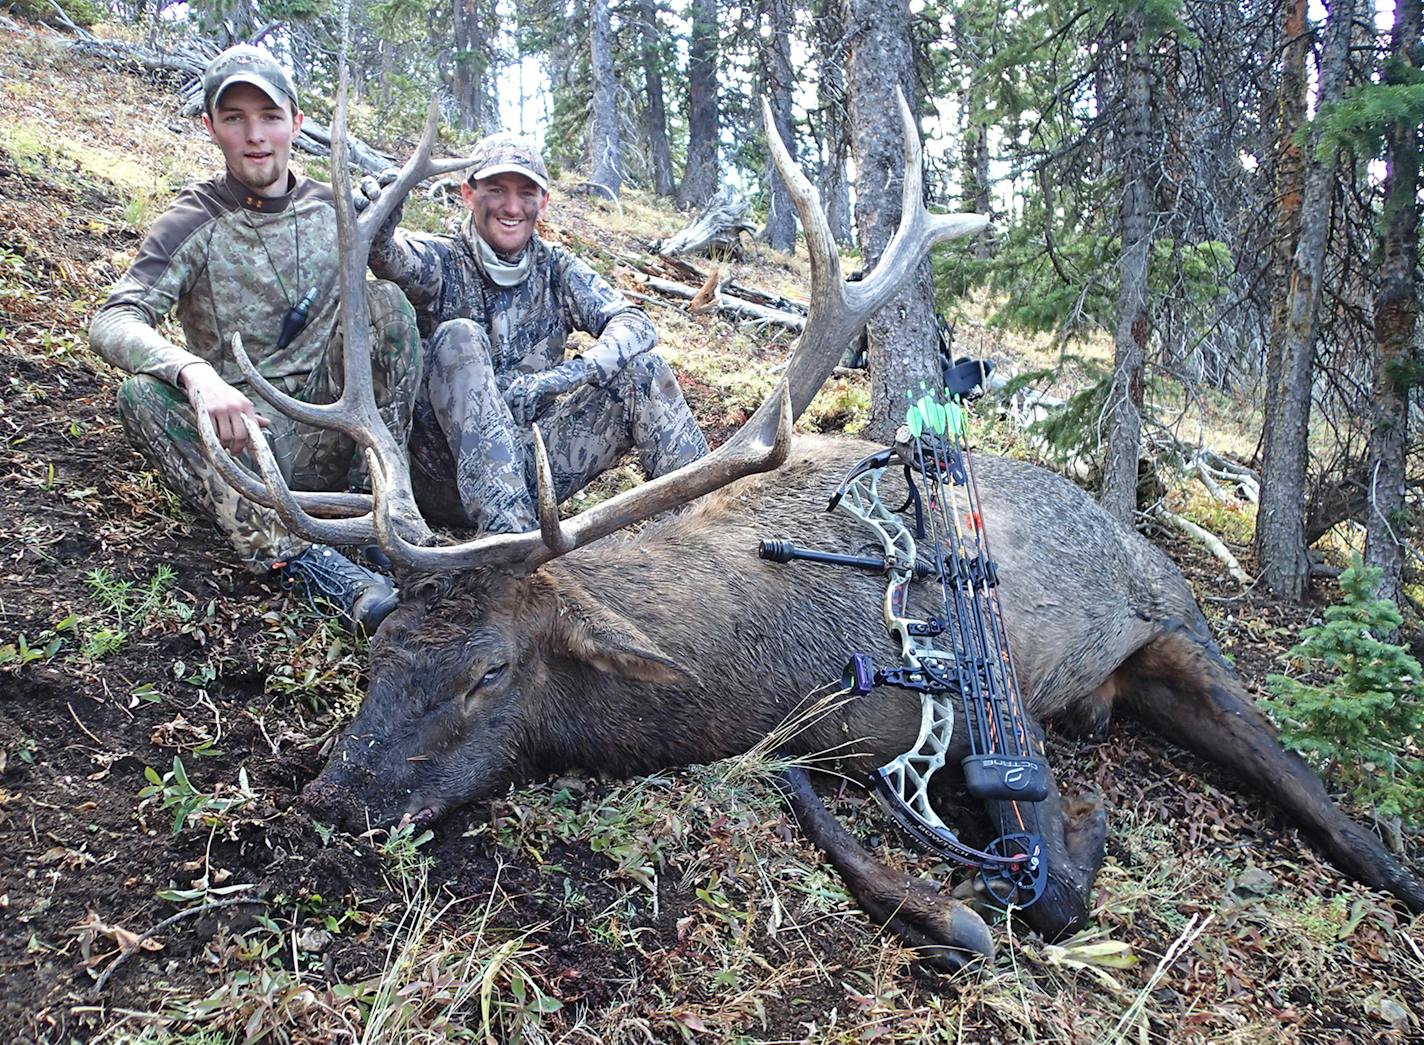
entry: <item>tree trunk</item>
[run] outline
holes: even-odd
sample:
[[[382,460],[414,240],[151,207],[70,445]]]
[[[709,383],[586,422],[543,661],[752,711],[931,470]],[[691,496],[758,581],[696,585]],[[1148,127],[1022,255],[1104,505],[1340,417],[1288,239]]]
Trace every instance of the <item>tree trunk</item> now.
[[[590,138],[591,182],[608,190],[615,197],[619,194],[623,175],[617,109],[617,87],[612,56],[613,40],[608,0],[592,0],[589,8],[590,20],[590,51],[593,82],[592,122]]]
[[[654,191],[658,196],[669,197],[674,195],[676,187],[668,136],[659,48],[660,37],[655,0],[639,0],[638,10],[642,40],[642,53],[647,101],[646,118]]]
[[[1280,206],[1295,209],[1296,240],[1280,305],[1273,316],[1273,335],[1268,364],[1266,399],[1267,428],[1262,467],[1262,488],[1257,520],[1257,544],[1263,584],[1279,599],[1302,602],[1308,587],[1310,566],[1305,535],[1305,493],[1316,320],[1336,169],[1335,161],[1321,162],[1311,148],[1300,158],[1304,165],[1303,192],[1297,200],[1284,196]],[[1328,105],[1341,97],[1348,68],[1348,44],[1355,0],[1335,0],[1330,12],[1326,47],[1322,62],[1318,105]],[[1287,159],[1287,170],[1297,161]]]
[[[896,95],[897,87],[908,101],[919,96],[911,42],[908,0],[846,0],[844,11],[851,42],[848,69],[851,133],[856,166],[856,220],[866,270],[875,265],[899,222],[904,171],[904,151]],[[922,382],[934,387],[941,381],[929,261],[923,260],[907,286],[867,323],[868,363],[871,376],[871,416],[864,433],[868,438],[889,443],[904,417],[907,391],[917,390]]]
[[[1147,305],[1147,274],[1152,238],[1148,217],[1152,160],[1149,146],[1152,75],[1151,56],[1143,36],[1144,19],[1140,10],[1128,16],[1124,43],[1125,63],[1123,116],[1118,141],[1120,145],[1119,162],[1123,186],[1120,213],[1120,283],[1115,341],[1114,375],[1105,409],[1109,428],[1100,502],[1107,512],[1130,527],[1134,524],[1140,446],[1145,350],[1150,327]]]
[[[823,152],[819,184],[828,223],[835,243],[848,248],[853,242],[848,182],[846,175],[846,161],[849,149],[845,70],[844,24],[841,15],[840,0],[819,0],[816,13],[816,36],[819,53],[818,104],[820,108]]]
[[[762,75],[765,92],[770,102],[777,130],[793,161],[797,159],[792,102],[792,72],[790,60],[789,22],[791,17],[789,0],[764,0],[763,12],[769,22],[770,34],[762,49]],[[787,253],[794,253],[796,233],[796,216],[787,187],[767,155],[766,174],[769,190],[768,217],[763,237],[773,249]]]
[[[1276,190],[1271,326],[1266,354],[1263,392],[1264,412],[1260,466],[1263,474],[1262,501],[1258,508],[1255,539],[1257,555],[1263,562],[1278,549],[1291,547],[1289,520],[1294,505],[1302,503],[1304,491],[1281,488],[1282,473],[1273,477],[1269,462],[1281,458],[1279,428],[1305,428],[1303,419],[1298,427],[1282,416],[1287,401],[1282,397],[1287,296],[1291,269],[1298,239],[1304,191],[1304,155],[1295,137],[1306,116],[1306,57],[1311,47],[1306,25],[1306,0],[1282,0],[1283,36],[1280,83],[1272,119],[1276,139],[1273,180]],[[1288,563],[1298,563],[1296,552],[1289,551],[1284,554]],[[1286,513],[1283,519],[1275,506],[1283,505]],[[1305,579],[1298,584],[1303,592]]]
[[[1404,533],[1409,521],[1405,502],[1406,462],[1410,390],[1424,381],[1424,359],[1416,334],[1419,306],[1415,274],[1418,251],[1418,191],[1420,156],[1417,124],[1403,120],[1389,125],[1385,137],[1386,169],[1381,244],[1380,286],[1374,309],[1375,373],[1375,417],[1370,439],[1371,486],[1365,550],[1365,563],[1383,570],[1377,594],[1398,603],[1402,586]],[[1418,74],[1417,52],[1421,30],[1421,0],[1396,0],[1391,60],[1385,65],[1384,85],[1402,84]]]
[[[961,210],[986,215],[991,213],[988,131],[983,115],[975,101],[977,94],[972,81],[961,85]],[[955,45],[962,56],[977,56],[981,52],[973,11],[961,10],[956,16],[954,24]],[[992,247],[989,236],[976,237],[974,249],[976,259],[985,260],[989,258]]]
[[[716,0],[692,0],[688,71],[689,138],[686,164],[677,199],[681,206],[703,206],[711,197],[718,186],[718,154],[719,120],[717,69],[718,35]]]
[[[450,89],[457,112],[457,121],[460,129],[468,132],[483,133],[491,129],[491,113],[497,110],[490,103],[486,87],[487,73],[484,40],[481,28],[483,22],[477,0],[453,0],[453,37],[454,55]]]

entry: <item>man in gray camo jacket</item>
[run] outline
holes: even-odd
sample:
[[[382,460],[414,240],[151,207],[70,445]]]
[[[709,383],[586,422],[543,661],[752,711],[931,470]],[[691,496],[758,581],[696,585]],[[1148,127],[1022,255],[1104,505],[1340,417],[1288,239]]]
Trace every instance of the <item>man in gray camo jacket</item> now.
[[[258,422],[291,489],[340,490],[366,482],[355,444],[341,433],[297,424],[250,391],[229,347],[235,333],[263,375],[284,391],[308,402],[332,402],[340,393],[343,375],[338,310],[336,225],[329,187],[289,172],[287,159],[303,120],[290,76],[268,53],[243,44],[221,53],[205,70],[203,124],[227,163],[225,173],[185,188],[151,229],[129,271],[115,284],[91,326],[90,345],[110,363],[134,375],[120,385],[118,411],[130,441],[150,459],[168,485],[219,525],[250,569],[278,571],[283,582],[303,581],[309,592],[327,597],[350,622],[372,631],[397,602],[389,581],[327,547],[313,545],[289,531],[274,512],[245,500],[217,473],[203,452],[196,428],[196,409],[200,399],[226,449],[254,469],[244,416]],[[393,284],[369,283],[374,384],[384,419],[399,439],[407,432],[421,370],[421,343],[410,304]],[[186,344],[175,344],[157,328],[167,314],[176,312]],[[307,305],[304,325],[290,318]]]
[[[422,335],[428,337],[424,378],[415,409],[410,445],[413,479],[426,517],[493,532],[524,532],[538,527],[532,427],[536,421],[549,454],[556,497],[562,502],[633,449],[651,479],[705,456],[708,448],[669,366],[654,349],[658,336],[649,318],[570,252],[540,240],[535,226],[549,204],[548,176],[537,151],[520,139],[503,132],[483,139],[471,155],[471,173],[460,189],[468,213],[449,236],[423,236],[396,229],[398,210],[372,247],[371,271],[400,285],[415,306]],[[565,345],[572,330],[584,331],[597,339],[578,356],[565,361]],[[380,191],[369,179],[364,190],[371,197]]]

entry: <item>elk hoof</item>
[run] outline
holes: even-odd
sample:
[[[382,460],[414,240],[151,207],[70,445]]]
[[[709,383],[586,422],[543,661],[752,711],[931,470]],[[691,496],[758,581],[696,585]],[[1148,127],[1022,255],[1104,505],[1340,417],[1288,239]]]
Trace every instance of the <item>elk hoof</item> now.
[[[926,963],[945,971],[956,972],[977,961],[993,959],[994,945],[988,926],[980,915],[951,896],[922,881],[883,867],[863,881],[851,884],[853,891],[868,914],[910,945]]]

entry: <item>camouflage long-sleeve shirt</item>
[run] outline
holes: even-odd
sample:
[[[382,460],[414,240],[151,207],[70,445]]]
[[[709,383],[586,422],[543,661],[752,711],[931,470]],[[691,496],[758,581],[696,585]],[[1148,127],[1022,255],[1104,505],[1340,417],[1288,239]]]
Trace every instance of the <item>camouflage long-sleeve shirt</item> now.
[[[316,368],[338,326],[336,227],[329,186],[293,176],[286,196],[260,198],[226,173],[185,188],[154,225],[128,272],[114,285],[91,326],[90,342],[95,351],[117,367],[133,373],[150,374],[174,385],[182,368],[201,359],[211,364],[226,382],[240,387],[244,380],[229,347],[232,333],[240,333],[245,349],[268,379],[302,378]],[[305,327],[281,353],[274,348],[286,313],[314,286],[318,290]],[[188,347],[177,346],[157,331],[159,321],[175,308]]]
[[[398,230],[394,238],[372,250],[371,269],[379,277],[393,281],[404,290],[415,307],[422,336],[428,338],[439,324],[458,317],[476,320],[488,334],[494,372],[537,372],[560,364],[569,333],[574,330],[586,331],[598,340],[582,356],[593,369],[595,385],[605,386],[633,359],[656,346],[657,332],[647,315],[624,298],[587,265],[561,247],[547,244],[534,235],[527,250],[532,251],[527,278],[512,288],[500,287],[487,277],[480,262],[471,218],[467,216],[448,236],[427,236]]]

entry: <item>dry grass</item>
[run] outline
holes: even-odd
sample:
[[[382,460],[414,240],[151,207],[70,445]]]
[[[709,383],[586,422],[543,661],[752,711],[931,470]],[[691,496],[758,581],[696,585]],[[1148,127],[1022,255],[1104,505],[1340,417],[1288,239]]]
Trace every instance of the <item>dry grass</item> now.
[[[523,788],[495,803],[492,817],[437,854],[417,853],[407,895],[286,899],[265,922],[190,943],[205,974],[172,982],[159,961],[146,965],[148,1007],[129,1010],[73,1001],[98,1041],[160,1043],[392,1041],[563,1042],[1260,1042],[1407,1041],[1424,1031],[1424,929],[1380,897],[1342,881],[1254,800],[1230,794],[1127,736],[1101,748],[1061,744],[1056,754],[1066,790],[1096,789],[1112,799],[1111,853],[1095,885],[1093,922],[1079,937],[1049,945],[1017,923],[998,927],[999,954],[991,966],[948,977],[926,972],[851,904],[839,880],[795,832],[764,779],[770,767],[743,761],[610,785],[575,777]],[[119,200],[155,185],[154,209],[181,178],[202,175],[217,159],[198,129],[173,116],[167,93],[67,57],[52,36],[33,41],[9,35],[0,51],[0,144],[17,162],[34,161],[36,178],[102,183],[116,202],[105,220],[126,221]],[[790,342],[671,308],[654,310],[667,355],[712,406],[702,420],[731,426],[766,392]],[[351,649],[282,633],[282,617],[271,619],[275,687],[298,706],[343,704]],[[683,218],[635,191],[625,194],[622,216],[562,191],[550,220],[556,228],[597,229],[623,252],[675,229]],[[952,884],[963,873],[901,849],[873,806],[854,794],[838,802],[838,814],[890,862]],[[1051,344],[1016,340],[965,319],[959,346],[1032,368],[1057,358]],[[822,391],[807,423],[851,428],[865,412],[863,378],[850,378]],[[352,951],[377,963],[374,973],[341,976],[302,948],[306,933],[330,925]],[[804,261],[761,253],[737,275],[746,282],[789,294],[804,288]],[[1238,541],[1249,533],[1244,514],[1192,497],[1177,506]],[[317,842],[307,823],[282,838],[328,857],[359,851],[361,842]],[[1234,413],[1232,404],[1197,400],[1204,432],[1215,442]],[[470,888],[461,859],[474,853],[496,869]],[[617,283],[632,286],[628,266],[606,257],[598,262]],[[1015,439],[985,419],[985,439]],[[68,975],[78,957],[53,959]]]

